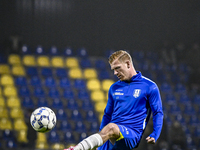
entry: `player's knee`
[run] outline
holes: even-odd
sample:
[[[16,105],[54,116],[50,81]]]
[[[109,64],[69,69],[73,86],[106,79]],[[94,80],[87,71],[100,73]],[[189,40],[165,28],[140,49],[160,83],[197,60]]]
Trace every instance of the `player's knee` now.
[[[117,125],[113,123],[110,123],[107,125],[108,129],[108,134],[109,138],[114,138],[118,136],[119,134],[119,129]]]

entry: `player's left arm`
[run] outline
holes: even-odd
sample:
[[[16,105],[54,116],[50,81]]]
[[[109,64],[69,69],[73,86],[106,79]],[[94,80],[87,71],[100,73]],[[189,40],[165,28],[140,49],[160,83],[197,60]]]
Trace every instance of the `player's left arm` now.
[[[161,98],[159,90],[156,84],[155,84],[150,87],[150,88],[148,97],[150,106],[153,114],[153,132],[146,138],[147,142],[147,143],[154,144],[156,142],[160,135],[162,129],[163,121],[163,114]]]

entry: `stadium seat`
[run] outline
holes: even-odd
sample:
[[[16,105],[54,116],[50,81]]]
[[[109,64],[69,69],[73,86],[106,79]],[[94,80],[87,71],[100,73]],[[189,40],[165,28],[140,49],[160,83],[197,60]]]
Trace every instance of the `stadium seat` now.
[[[64,55],[68,57],[72,57],[73,55],[73,51],[70,47],[66,47],[64,50]]]
[[[92,63],[91,63],[90,59],[86,58],[82,58],[80,61],[80,67],[85,69],[86,68],[91,68],[92,67]]]
[[[34,76],[30,78],[30,85],[35,87],[38,86],[36,87],[41,87],[41,82],[42,82],[40,78],[38,76]]]
[[[72,98],[73,99],[69,99],[67,103],[67,108],[71,110],[73,110],[78,109],[78,105],[74,99]]]
[[[4,95],[4,96],[8,97],[12,96],[15,97],[17,96],[17,91],[16,87],[12,86],[5,86],[3,91]]]
[[[63,97],[67,99],[71,99],[75,98],[75,94],[73,90],[69,89],[65,89],[63,95]]]
[[[58,56],[55,56],[51,58],[51,61],[52,67],[61,68],[65,67],[64,66],[64,63],[63,58]]]
[[[61,77],[63,78],[60,78],[59,82],[59,86],[62,88],[71,88],[72,82],[71,84],[71,80],[65,77]]]
[[[38,97],[37,102],[37,107],[48,107],[49,106],[48,103],[47,99],[44,97]]]
[[[83,79],[75,79],[74,82],[74,87],[77,89],[85,89],[86,87],[86,81]]]
[[[87,68],[83,70],[84,78],[89,79],[97,78],[97,73],[95,69],[91,68]]]
[[[16,76],[25,76],[26,73],[24,67],[20,65],[13,65],[12,68],[12,74]]]
[[[105,70],[99,70],[98,73],[98,78],[101,80],[109,79],[113,77],[111,76],[109,71]]]
[[[34,108],[34,106],[35,106],[33,101],[32,98],[28,97],[24,97],[22,101],[22,105],[24,108],[28,108],[29,109]]]
[[[65,132],[68,131],[72,131],[73,130],[71,124],[68,122],[70,121],[64,120],[61,122],[60,129],[59,127],[60,130]]]
[[[0,107],[5,107],[6,106],[5,102],[4,97],[0,97]]]
[[[49,89],[48,96],[51,98],[60,98],[61,96],[61,95],[58,89],[52,87],[52,88]]]
[[[63,150],[65,148],[64,144],[58,143],[54,143],[56,144],[52,144],[51,147],[52,150]]]
[[[176,101],[175,95],[172,93],[168,93],[167,95],[166,93],[165,101],[169,104],[174,104]]]
[[[36,76],[38,76],[38,69],[35,67],[27,67],[26,70],[26,74],[31,77]]]
[[[43,97],[45,97],[45,92],[42,87],[35,87],[34,90],[34,96],[38,98]]]
[[[64,134],[64,142],[67,142],[69,144],[77,142],[76,141],[74,136],[72,132],[73,131],[66,131]]]
[[[38,56],[37,58],[37,62],[38,66],[43,67],[50,67],[50,61],[48,56]]]
[[[10,109],[10,117],[13,119],[21,118],[22,120],[24,117],[24,116],[23,112],[21,108],[14,108]]]
[[[78,98],[82,100],[89,99],[90,97],[89,92],[84,88],[82,88],[82,89],[78,91]]]
[[[99,113],[103,113],[106,106],[106,102],[96,102],[95,105],[95,110]]]
[[[53,73],[52,68],[43,67],[42,69],[41,67],[41,75],[46,78],[47,77],[52,77],[53,75]]]
[[[79,134],[79,141],[81,141],[85,139],[86,137],[87,139],[87,132],[85,131],[81,132]]]
[[[57,47],[55,46],[51,46],[50,50],[49,51],[50,55],[55,56],[55,55],[59,55],[59,51]]]
[[[82,117],[78,109],[74,109],[72,112],[71,119],[75,121],[81,121],[82,119]]]
[[[38,55],[44,55],[45,53],[44,48],[40,45],[38,45],[35,50],[35,54]]]
[[[19,76],[15,78],[15,85],[20,86],[27,86],[27,81],[26,77],[20,76]]]
[[[56,116],[58,120],[62,121],[67,119],[67,115],[65,111],[62,109],[58,109],[57,114],[56,112],[57,115]]]
[[[115,81],[108,79],[106,79],[102,81],[102,90],[107,91],[108,91],[110,87],[114,82]]]
[[[36,142],[36,147],[34,148],[41,150],[45,150],[49,149],[49,147],[47,143],[48,142]]]
[[[87,81],[87,89],[90,90],[100,90],[101,89],[101,85],[99,80],[97,79],[91,79]]]
[[[61,78],[68,77],[68,70],[65,68],[56,68],[55,72],[56,76],[56,77]]]
[[[7,130],[12,130],[12,124],[10,119],[6,118],[1,118],[0,121],[0,130],[4,130],[9,129]]]
[[[27,130],[27,126],[24,120],[22,119],[15,119],[14,122],[13,126],[14,124],[14,130],[18,131],[23,130]]]
[[[46,134],[38,132],[37,133],[37,137],[36,142],[39,143],[46,143],[47,141]]]
[[[176,83],[175,90],[176,92],[181,93],[185,93],[186,92],[186,88],[185,85],[184,85],[180,83],[178,83],[177,85]]]
[[[161,85],[160,90],[165,93],[169,93],[172,92],[172,88],[171,85],[166,82],[163,82]]]
[[[27,86],[23,86],[19,88],[17,89],[19,89],[18,94],[19,92],[19,96],[23,97],[28,96],[32,95],[31,94]]]
[[[82,72],[83,71],[79,68],[71,68],[69,71],[69,77],[71,77],[73,79],[79,79],[83,77]]]
[[[8,118],[8,109],[5,107],[0,107],[0,118]]]
[[[45,86],[49,88],[52,88],[56,86],[56,82],[54,78],[52,77],[47,77],[44,82],[45,82]]]
[[[31,53],[29,47],[25,44],[23,45],[22,46],[20,51],[22,55],[26,55]]]
[[[200,94],[196,94],[193,99],[194,104],[199,105],[200,105]]]
[[[60,141],[60,137],[58,133],[56,131],[53,131],[49,132],[49,134],[47,140],[48,138],[48,142],[52,143],[56,143]]]
[[[78,68],[79,67],[79,63],[77,58],[75,57],[67,57],[66,60],[66,67],[71,68]]]
[[[98,59],[94,62],[96,63],[94,64],[96,69],[101,70],[103,70],[107,69],[108,64],[107,63],[109,62],[104,62],[106,61],[102,59]]]
[[[91,122],[90,128],[90,132],[95,133],[99,131],[99,126],[96,120],[95,122]]]
[[[14,140],[15,139],[13,131],[8,129],[4,129],[6,130],[3,130],[3,139],[6,140],[6,141],[12,139],[10,140]]]
[[[0,81],[1,85],[5,86],[6,85],[14,85],[14,80],[12,76],[10,75],[5,75],[7,74],[1,76],[1,83]]]
[[[16,144],[15,140],[11,140],[11,139],[7,141],[6,144],[6,148],[9,149],[16,149],[17,147],[17,142]]]
[[[104,92],[101,90],[95,90],[91,92],[91,100],[93,100],[95,102],[105,101],[105,97],[106,99]]]
[[[52,108],[56,109],[60,109],[65,107],[64,106],[61,99],[57,98],[53,98],[52,107]]]
[[[94,109],[94,107],[90,100],[86,99],[88,100],[85,100],[82,104],[81,108],[84,110],[89,111]]]
[[[81,48],[77,50],[77,56],[79,57],[83,57],[84,58],[88,56],[87,50],[85,48]]]
[[[24,65],[27,66],[36,66],[36,63],[35,56],[31,55],[25,55],[25,57],[24,55],[22,60]]]
[[[16,108],[14,107],[20,108],[21,105],[20,100],[18,97],[11,97],[7,98],[7,106],[10,108]]]
[[[27,135],[27,131],[25,130],[20,130],[18,133],[17,137],[17,141],[20,143],[27,143],[28,142]]]
[[[5,64],[0,64],[0,74],[10,74],[10,69],[9,65]]]
[[[15,54],[11,54],[10,56],[9,54],[8,60],[9,64],[14,65],[20,65],[21,63],[21,59],[19,55]]]
[[[75,131],[79,133],[86,132],[86,128],[82,121],[78,121],[77,123],[76,121],[75,130]]]
[[[86,117],[87,121],[92,122],[97,122],[98,119],[97,119],[95,114],[94,111],[90,110],[86,112],[88,113],[87,114]]]

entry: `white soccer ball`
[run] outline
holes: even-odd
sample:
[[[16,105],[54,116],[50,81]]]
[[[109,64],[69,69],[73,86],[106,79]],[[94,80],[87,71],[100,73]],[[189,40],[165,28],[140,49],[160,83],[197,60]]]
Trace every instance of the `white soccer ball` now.
[[[40,107],[38,108],[32,112],[30,119],[31,126],[34,127],[32,128],[38,132],[43,132],[43,133],[47,132],[51,130],[55,127],[56,123],[56,116],[55,114],[50,108],[46,107]]]

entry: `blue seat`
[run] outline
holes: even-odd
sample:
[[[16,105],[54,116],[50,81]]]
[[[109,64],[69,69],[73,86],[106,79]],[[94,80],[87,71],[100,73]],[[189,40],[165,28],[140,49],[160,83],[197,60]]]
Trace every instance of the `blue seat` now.
[[[200,105],[200,94],[196,94],[198,95],[195,95],[193,100],[194,104]]]
[[[55,71],[56,76],[59,78],[63,78],[68,77],[68,73],[66,69],[67,68],[57,68]]]
[[[47,77],[45,80],[45,86],[49,88],[55,87],[56,86],[56,82],[54,78],[52,77]]]
[[[90,110],[86,112],[88,113],[87,114],[86,117],[87,121],[92,122],[97,122],[98,120],[94,112],[95,111]]]
[[[110,71],[104,70],[99,70],[98,73],[98,77],[100,80],[109,79],[111,78]]]
[[[61,99],[57,98],[53,98],[52,107],[53,108],[57,109],[64,108],[64,106]]]
[[[41,75],[44,77],[49,77],[53,76],[53,73],[51,68],[49,68],[43,67],[45,68],[41,68]]]
[[[35,52],[36,55],[45,55],[46,54],[44,48],[43,47],[39,45],[39,46],[36,47]]]
[[[76,132],[81,133],[86,131],[86,128],[82,121],[78,121],[77,123],[76,121],[75,130]]]
[[[34,86],[35,88],[36,86],[39,87],[41,86],[41,80],[38,76],[34,76],[30,78],[30,85]]]
[[[56,115],[56,116],[58,120],[63,120],[61,121],[66,120],[67,120],[67,115],[65,111],[63,110],[65,109],[58,109]]]
[[[68,122],[70,121],[65,120],[61,122],[60,126],[60,130],[65,132],[68,131],[72,131],[73,130],[70,123]]]
[[[64,49],[64,55],[67,56],[73,56],[74,54],[74,53],[72,49],[73,48],[67,47]]]
[[[77,89],[86,89],[86,81],[83,79],[75,79],[74,82],[74,87]]]
[[[160,90],[165,93],[169,93],[172,92],[172,88],[170,84],[166,82],[163,82],[161,85]]]
[[[106,61],[105,63],[105,61],[101,59],[97,59],[95,62],[95,64],[94,64],[96,69],[99,70],[105,70],[106,69],[108,65]]]
[[[81,141],[85,139],[86,137],[87,139],[87,133],[86,132],[82,132],[80,133],[79,134],[79,141]]]
[[[166,95],[165,99],[166,103],[170,104],[174,104],[176,101],[176,99],[173,93],[170,93],[166,94]]]
[[[174,104],[170,106],[170,113],[172,113],[174,115],[181,114],[181,111],[179,107],[177,106],[179,105]]]
[[[186,92],[186,88],[183,84],[179,83],[177,85],[176,83],[175,90],[176,92],[181,93],[185,93]]]
[[[74,99],[69,99],[67,103],[67,108],[71,110],[73,110],[78,109],[78,105]]]
[[[45,97],[45,93],[43,89],[40,87],[35,87],[34,90],[34,96],[40,98],[41,97]]]
[[[82,119],[82,117],[78,109],[76,109],[72,111],[71,119],[75,121],[81,121]]]
[[[7,141],[10,140],[14,140],[15,138],[13,131],[11,130],[5,129],[7,130],[3,130],[3,139]]]
[[[89,92],[85,89],[83,87],[83,89],[78,91],[78,98],[82,100],[89,99],[90,97],[90,96]]]
[[[65,89],[64,92],[63,97],[67,99],[71,99],[75,98],[75,96],[74,91],[68,88],[69,89]]]
[[[22,106],[26,108],[31,108],[29,109],[34,108],[34,103],[32,99],[30,98],[32,97],[24,97],[22,101]]]
[[[77,50],[77,56],[79,57],[83,57],[84,58],[88,57],[88,54],[86,49],[85,48],[81,48]]]
[[[24,55],[31,54],[30,48],[26,45],[23,45],[21,48],[21,54]]]
[[[59,83],[60,87],[63,88],[71,88],[71,84],[72,85],[70,80],[68,78],[64,77],[65,78],[60,78]]]
[[[91,122],[90,127],[90,129],[89,130],[94,133],[98,132],[99,130],[99,124],[96,122]]]
[[[48,96],[51,98],[57,98],[61,97],[61,96],[58,89],[54,88],[50,88],[49,91]]]
[[[91,68],[92,66],[92,65],[91,61],[87,58],[83,58],[82,60],[81,58],[80,64],[81,68]]]
[[[189,96],[185,93],[181,93],[179,98],[179,102],[183,104],[190,104],[191,102]]]
[[[105,57],[107,58],[116,51],[112,49],[107,49],[105,52]]]
[[[71,143],[75,143],[76,141],[74,136],[72,132],[73,131],[66,131],[64,134],[64,142]]]
[[[81,109],[82,107],[82,109],[87,111],[94,110],[94,107],[90,100],[86,99],[87,100],[83,101]]]
[[[26,71],[27,75],[32,77],[33,76],[38,76],[38,69],[35,67],[27,67]]]
[[[44,98],[38,98],[37,101],[37,107],[49,107],[49,105],[47,99],[43,97]]]
[[[17,144],[15,140],[11,140],[11,139],[7,141],[6,144],[6,148],[11,149],[16,149],[17,148]]]
[[[19,96],[26,97],[30,97],[30,95],[31,95],[29,90],[27,86],[23,86],[17,89],[19,90],[18,94],[19,92]]]
[[[55,56],[55,55],[59,55],[59,51],[57,47],[56,46],[52,46],[49,51],[50,55]]]
[[[200,123],[200,121],[197,116],[191,115],[190,119],[189,124],[196,127],[199,127]]]
[[[190,115],[191,115],[195,114],[195,110],[192,105],[188,105],[190,104],[186,105],[185,104],[185,108],[184,113]]]
[[[20,77],[16,77],[15,80],[15,85],[20,86],[26,86],[27,84],[27,82],[26,77],[18,76]]]
[[[51,130],[53,131],[49,132],[48,138],[48,142],[52,143],[56,143],[60,142],[60,138],[59,134],[55,131]]]

